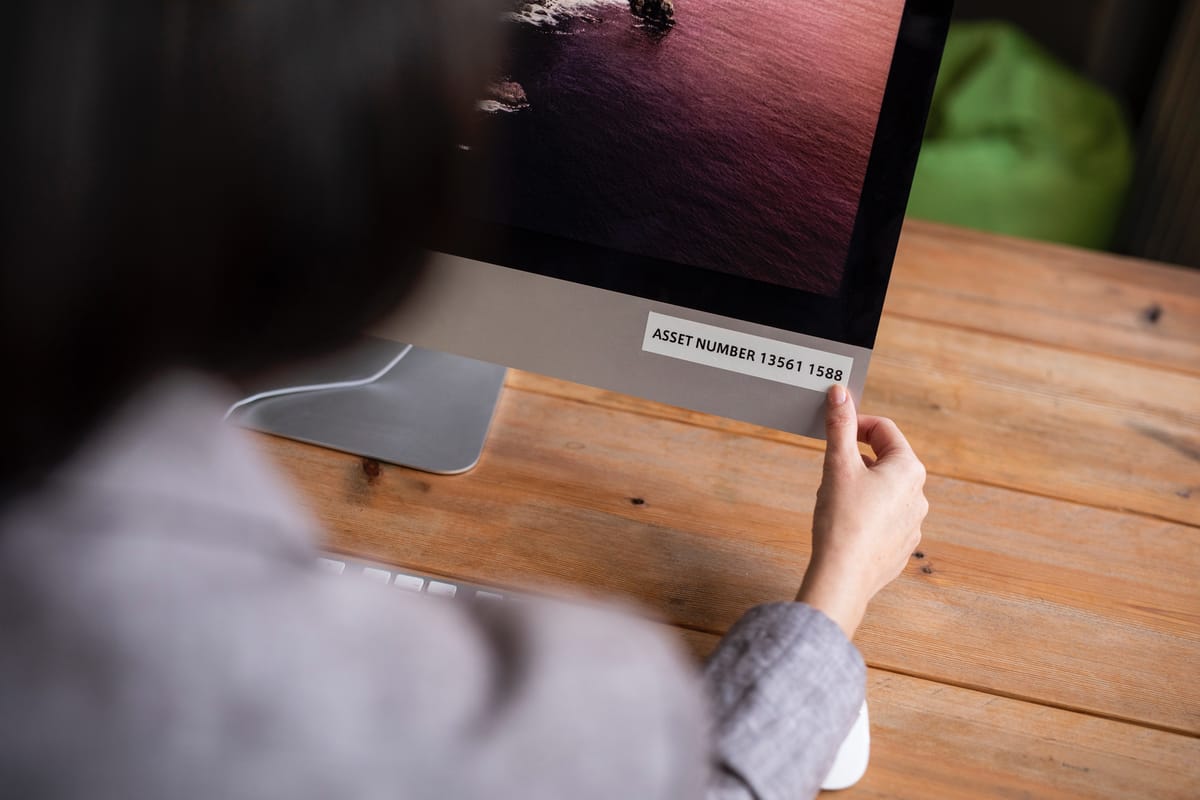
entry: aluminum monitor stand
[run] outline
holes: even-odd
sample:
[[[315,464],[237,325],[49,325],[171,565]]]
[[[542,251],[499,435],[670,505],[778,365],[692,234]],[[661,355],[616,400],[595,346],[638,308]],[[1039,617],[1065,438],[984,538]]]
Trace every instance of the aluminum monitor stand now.
[[[229,419],[238,425],[390,463],[438,474],[458,474],[471,469],[479,461],[506,372],[505,367],[453,355],[414,347],[390,371],[372,383],[348,389],[324,389],[261,399],[236,410]],[[270,377],[266,383],[252,388],[248,394],[274,388],[330,383],[363,379],[379,371],[407,346],[368,336],[350,349]]]

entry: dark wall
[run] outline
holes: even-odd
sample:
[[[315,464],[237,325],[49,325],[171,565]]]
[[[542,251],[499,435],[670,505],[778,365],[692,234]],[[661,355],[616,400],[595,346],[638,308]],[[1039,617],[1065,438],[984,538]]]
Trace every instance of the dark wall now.
[[[1015,23],[1063,60],[1107,88],[1124,103],[1135,126],[1142,120],[1172,29],[1172,24],[1179,12],[1182,0],[955,0],[955,19],[962,20],[1001,19]]]
[[[1062,60],[1110,91],[1124,105],[1134,129],[1137,152],[1133,181],[1113,247],[1118,252],[1200,268],[1200,148],[1200,34],[1200,0],[955,0],[956,21],[996,19],[1012,21]]]

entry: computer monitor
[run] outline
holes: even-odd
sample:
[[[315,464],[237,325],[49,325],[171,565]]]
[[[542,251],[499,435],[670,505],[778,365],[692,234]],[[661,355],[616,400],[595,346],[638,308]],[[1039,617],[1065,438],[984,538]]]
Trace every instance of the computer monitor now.
[[[478,136],[456,144],[467,186],[452,235],[436,243],[430,275],[399,314],[378,327],[358,372],[367,373],[403,343],[421,347],[405,357],[428,367],[419,379],[390,378],[394,392],[420,385],[437,412],[471,387],[439,388],[433,350],[448,354],[449,371],[486,373],[495,394],[505,365],[820,438],[824,392],[835,382],[861,397],[950,14],[951,0],[607,0],[518,0],[506,18],[510,37],[502,65],[478,103]],[[329,439],[322,416],[364,418],[361,408],[337,410],[328,395],[324,413],[292,412],[312,428],[298,437],[361,451]],[[279,405],[257,409],[258,426],[279,431],[262,417],[290,415]]]

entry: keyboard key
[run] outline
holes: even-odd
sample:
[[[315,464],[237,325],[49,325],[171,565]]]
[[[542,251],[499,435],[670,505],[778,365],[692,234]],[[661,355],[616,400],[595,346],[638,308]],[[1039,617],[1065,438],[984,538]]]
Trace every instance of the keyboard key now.
[[[435,580],[430,580],[426,590],[428,594],[447,597],[455,597],[458,587],[453,584],[443,582]]]
[[[401,588],[409,591],[420,592],[424,588],[425,580],[418,576],[396,573],[394,580],[394,585]]]
[[[317,560],[319,568],[332,574],[339,575],[343,574],[346,566],[345,562],[323,557],[319,557]]]
[[[387,570],[370,567],[365,567],[362,572],[363,577],[369,580],[382,583],[389,583],[391,579],[391,573]]]
[[[503,595],[493,592],[478,590],[474,596],[478,599],[488,601],[498,601],[503,600]]]

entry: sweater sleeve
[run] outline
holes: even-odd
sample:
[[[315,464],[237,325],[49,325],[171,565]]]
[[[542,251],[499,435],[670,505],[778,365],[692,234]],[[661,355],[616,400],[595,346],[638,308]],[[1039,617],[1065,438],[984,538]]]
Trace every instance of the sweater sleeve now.
[[[837,625],[822,613],[802,603],[781,603],[756,607],[743,616],[726,635],[708,663],[705,677],[710,696],[713,731],[714,767],[708,791],[708,800],[791,800],[815,796],[859,710],[865,694],[865,665],[859,653]]]

